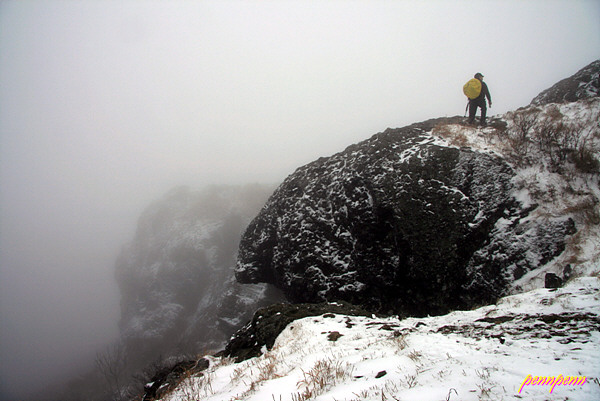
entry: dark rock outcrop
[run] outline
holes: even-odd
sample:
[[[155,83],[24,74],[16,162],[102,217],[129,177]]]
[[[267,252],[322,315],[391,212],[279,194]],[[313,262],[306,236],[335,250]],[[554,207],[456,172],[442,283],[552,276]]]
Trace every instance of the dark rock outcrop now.
[[[205,357],[198,360],[191,360],[178,362],[170,366],[166,366],[160,369],[151,377],[150,382],[145,385],[142,401],[152,401],[160,399],[174,389],[184,379],[193,375],[198,375],[209,367],[209,362]]]
[[[553,273],[546,273],[545,276],[545,288],[554,289],[556,288],[560,288],[563,284],[562,280],[560,277]]]
[[[538,95],[530,103],[537,106],[552,103],[574,102],[583,99],[600,96],[600,60],[596,60],[585,67],[572,76],[562,80]]]
[[[238,362],[261,355],[263,348],[271,349],[277,337],[289,324],[295,320],[311,316],[327,316],[331,314],[340,314],[354,316],[369,316],[373,314],[361,308],[347,303],[298,304],[276,304],[258,310],[250,321],[232,337],[222,354],[233,358]]]
[[[283,182],[249,226],[241,239],[236,276],[243,283],[269,282],[281,288],[290,302],[347,301],[374,311],[413,315],[441,314],[459,308],[466,308],[496,300],[515,279],[549,261],[563,251],[565,236],[573,231],[573,221],[548,219],[542,223],[527,218],[533,208],[524,209],[512,196],[514,171],[502,158],[486,153],[438,145],[429,132],[438,124],[452,122],[456,119],[438,119],[415,124],[401,129],[389,129],[328,158],[323,158],[298,169]]]

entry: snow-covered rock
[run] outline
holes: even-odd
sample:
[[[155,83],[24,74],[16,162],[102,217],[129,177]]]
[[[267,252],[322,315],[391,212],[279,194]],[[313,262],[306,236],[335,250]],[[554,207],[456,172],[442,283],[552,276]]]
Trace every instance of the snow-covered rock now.
[[[550,103],[554,103],[573,102],[582,99],[600,96],[600,60],[596,60],[585,67],[572,76],[562,80],[548,89],[542,92],[533,99],[531,105],[542,105]]]
[[[298,169],[283,182],[249,226],[241,240],[236,276],[241,283],[273,283],[293,302],[347,301],[375,311],[413,315],[439,314],[492,302],[509,291],[512,283],[528,272],[545,265],[564,250],[566,237],[575,232],[574,222],[568,217],[531,218],[536,205],[525,204],[516,197],[515,171],[505,159],[497,154],[450,145],[433,134],[435,128],[461,122],[459,118],[429,120],[399,129],[389,129],[328,158],[323,158]],[[466,134],[476,136],[478,130],[463,127]]]

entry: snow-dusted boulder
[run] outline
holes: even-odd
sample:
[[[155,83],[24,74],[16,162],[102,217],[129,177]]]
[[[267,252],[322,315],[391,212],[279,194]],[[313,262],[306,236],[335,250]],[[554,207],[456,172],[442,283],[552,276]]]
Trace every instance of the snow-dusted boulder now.
[[[511,283],[528,271],[540,267],[562,252],[566,235],[573,232],[573,221],[566,219],[532,220],[528,215],[536,206],[522,206],[514,196],[513,170],[501,157],[468,149],[445,146],[430,134],[435,125],[460,121],[455,118],[431,120],[399,129],[389,129],[328,158],[322,158],[298,169],[282,183],[247,229],[241,240],[236,275],[241,283],[271,283],[281,289],[291,302],[315,302],[344,300],[376,311],[415,315],[439,314],[492,301],[504,294]]]
[[[574,102],[575,101],[600,96],[600,60],[596,60],[585,67],[569,78],[564,79],[542,92],[533,99],[531,104],[536,106],[552,103]]]
[[[121,295],[121,338],[126,345],[130,356],[140,364],[154,360],[161,355],[165,357],[178,353],[190,353],[222,347],[232,334],[248,320],[257,308],[281,299],[266,285],[242,285],[236,282],[233,271],[241,233],[272,191],[271,187],[254,185],[243,187],[210,187],[198,192],[185,188],[176,188],[146,209],[140,218],[135,238],[122,251],[117,261],[116,275]]]
[[[234,359],[239,362],[262,354],[265,349],[272,349],[276,339],[283,330],[293,321],[311,316],[320,316],[333,317],[333,314],[342,314],[348,316],[372,316],[372,313],[351,304],[335,302],[333,303],[305,304],[291,304],[287,303],[275,304],[258,310],[247,324],[232,336],[226,347],[220,354]]]

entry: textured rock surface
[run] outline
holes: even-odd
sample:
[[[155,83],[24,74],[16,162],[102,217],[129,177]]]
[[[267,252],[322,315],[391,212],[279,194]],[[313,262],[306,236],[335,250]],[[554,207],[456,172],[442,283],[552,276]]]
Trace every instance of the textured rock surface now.
[[[209,360],[202,358],[201,359],[178,362],[171,366],[166,366],[160,369],[151,377],[151,381],[146,384],[142,398],[142,401],[152,401],[160,399],[171,391],[186,378],[192,375],[200,376],[209,366]]]
[[[265,285],[241,285],[235,281],[233,272],[241,232],[262,205],[272,188],[257,186],[242,187],[214,187],[196,192],[183,187],[174,190],[148,208],[140,218],[136,235],[132,243],[124,248],[117,262],[117,279],[121,293],[121,337],[127,347],[129,356],[141,364],[154,360],[159,355],[166,357],[174,354],[189,353],[222,347],[232,334],[249,319],[257,308],[282,299]]]
[[[560,81],[548,89],[542,92],[532,100],[531,105],[542,105],[550,103],[555,103],[572,102],[583,99],[600,96],[600,60],[596,60],[570,77]]]
[[[355,316],[371,316],[372,314],[361,308],[345,303],[322,303],[318,304],[277,304],[257,310],[250,322],[237,332],[231,339],[222,353],[225,356],[235,358],[239,362],[262,354],[264,349],[271,349],[277,337],[289,324],[295,320],[311,316],[317,316],[332,317],[336,314]]]
[[[236,276],[241,283],[270,282],[282,290],[291,302],[315,302],[344,300],[376,311],[415,315],[438,314],[496,300],[513,280],[549,261],[564,249],[564,236],[573,231],[573,223],[568,220],[533,221],[528,218],[531,208],[524,210],[512,196],[514,172],[504,160],[491,154],[442,146],[429,133],[437,124],[453,122],[457,119],[436,119],[398,129],[389,129],[328,158],[322,158],[299,169],[287,178],[248,227],[241,241]]]

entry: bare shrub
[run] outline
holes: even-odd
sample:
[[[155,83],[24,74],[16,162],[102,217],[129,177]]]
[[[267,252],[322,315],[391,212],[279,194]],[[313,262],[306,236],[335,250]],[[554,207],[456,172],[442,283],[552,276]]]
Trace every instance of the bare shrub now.
[[[409,358],[415,362],[417,362],[422,356],[421,352],[420,352],[416,350],[412,350],[408,355]]]
[[[303,371],[303,379],[298,382],[297,386],[302,391],[292,394],[292,400],[297,401],[304,401],[323,393],[326,388],[347,378],[352,375],[352,367],[347,364],[343,364],[338,361],[334,361],[330,359],[318,360],[308,373]]]
[[[205,372],[196,372],[191,369],[185,372],[175,387],[179,392],[181,396],[180,399],[183,401],[197,401],[203,396],[205,397],[213,394],[212,381],[215,374],[209,371]]]
[[[97,353],[95,361],[96,368],[107,385],[106,389],[110,396],[117,401],[125,399],[125,380],[124,375],[127,365],[126,353],[124,347],[121,343],[108,347],[105,351]]]
[[[465,134],[461,132],[453,132],[448,124],[438,124],[432,129],[432,134],[440,137],[446,139],[449,143],[451,145],[459,147],[464,147],[468,145],[468,140]]]
[[[538,126],[536,131],[537,141],[540,151],[548,158],[551,169],[551,171],[563,174],[565,173],[566,162],[570,159],[573,160],[586,160],[579,163],[583,169],[587,162],[593,170],[593,164],[588,157],[589,153],[591,156],[590,142],[581,125],[570,123],[571,124],[547,120]]]
[[[600,152],[600,150],[595,144],[591,136],[586,136],[581,138],[575,150],[571,155],[571,160],[578,171],[588,174],[596,174],[600,173],[600,162],[597,157]]]
[[[468,140],[464,133],[458,133],[450,140],[450,144],[454,146],[461,147],[466,147],[468,144]]]
[[[397,346],[399,350],[404,350],[408,345],[406,339],[406,335],[398,331],[394,331],[393,335],[392,336],[392,342]]]
[[[511,129],[506,131],[506,141],[514,161],[517,165],[522,166],[528,164],[527,156],[529,151],[532,133],[539,117],[539,108],[519,110],[512,113],[508,113],[507,116],[511,123]]]
[[[268,352],[264,354],[264,358],[258,366],[259,370],[259,374],[258,381],[261,382],[276,378],[281,376],[276,373],[277,362],[275,354],[272,352]]]
[[[546,109],[546,114],[547,118],[553,121],[560,121],[564,119],[564,115],[562,113],[556,105],[552,104]]]
[[[558,172],[563,159],[561,156],[560,147],[560,137],[565,135],[564,134],[565,127],[560,123],[554,123],[550,121],[544,121],[538,128],[535,134],[536,134],[537,143],[540,151],[548,157],[553,170]]]
[[[405,375],[404,379],[404,383],[406,387],[410,389],[411,388],[415,387],[418,383],[417,376],[415,375]]]
[[[506,132],[505,142],[513,162],[519,166],[529,165],[531,161],[531,152],[537,150],[550,171],[561,174],[589,173],[596,174],[600,172],[600,162],[597,157],[599,150],[597,145],[600,129],[590,128],[590,125],[580,121],[576,122],[568,121],[556,105],[550,105],[542,114],[539,108],[533,108],[521,109],[507,114],[507,119],[510,123],[510,127]],[[572,164],[574,168],[568,165]]]
[[[449,138],[453,135],[447,124],[442,124],[440,123],[435,126],[432,131],[432,134],[443,138]]]
[[[563,213],[573,214],[581,219],[585,225],[596,225],[600,224],[600,211],[598,205],[598,199],[593,196],[588,196],[576,203],[565,208]]]
[[[531,108],[520,109],[512,113],[509,113],[509,117],[512,121],[513,126],[521,133],[525,135],[531,131],[536,124],[540,115],[540,109],[536,107]]]

